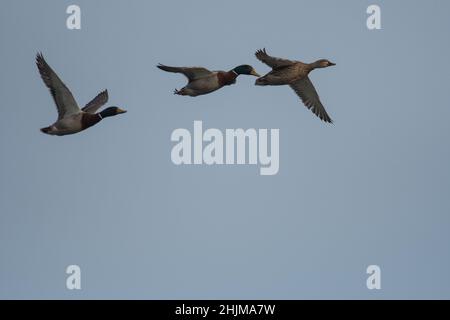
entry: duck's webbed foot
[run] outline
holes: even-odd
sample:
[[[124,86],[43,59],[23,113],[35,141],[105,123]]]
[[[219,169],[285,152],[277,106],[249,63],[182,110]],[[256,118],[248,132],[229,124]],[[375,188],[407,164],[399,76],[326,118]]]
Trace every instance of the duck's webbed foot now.
[[[43,133],[48,134],[51,132],[51,127],[47,127],[46,128],[42,128],[39,130]]]
[[[176,89],[174,90],[174,94],[177,95],[187,95],[187,93],[185,89],[186,88],[184,88],[180,90]]]

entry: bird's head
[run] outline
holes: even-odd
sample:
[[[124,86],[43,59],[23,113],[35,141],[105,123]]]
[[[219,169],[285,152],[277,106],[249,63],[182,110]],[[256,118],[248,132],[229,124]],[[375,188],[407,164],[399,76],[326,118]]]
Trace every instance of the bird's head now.
[[[233,71],[239,75],[252,75],[257,77],[261,77],[260,76],[255,70],[252,66],[248,65],[241,65],[234,68]]]
[[[110,107],[109,107],[100,112],[101,117],[104,118],[118,115],[119,114],[126,113],[127,111],[120,108],[116,106],[112,106]]]
[[[317,61],[314,64],[316,68],[324,68],[334,66],[337,64],[333,63],[326,59],[321,59]]]

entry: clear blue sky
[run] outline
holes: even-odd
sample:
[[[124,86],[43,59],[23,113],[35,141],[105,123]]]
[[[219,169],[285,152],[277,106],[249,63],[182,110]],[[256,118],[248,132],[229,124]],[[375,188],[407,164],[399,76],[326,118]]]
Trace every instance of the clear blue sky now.
[[[450,48],[448,38],[450,1],[376,1],[382,9],[382,31],[369,31],[366,27],[366,8],[373,1],[75,1],[82,9],[82,31],[66,30],[66,9],[73,1],[7,1],[2,1],[0,15],[1,57],[0,178],[0,298],[140,298],[144,299],[207,298],[297,299],[304,298],[450,298],[450,236],[449,101]],[[335,124],[327,126],[310,113],[288,87],[255,87],[253,77],[240,77],[236,85],[197,99],[172,95],[173,89],[184,86],[184,77],[159,71],[155,64],[200,65],[212,69],[230,69],[239,64],[252,64],[261,75],[270,69],[255,59],[254,50],[263,47],[276,56],[309,61],[327,57],[338,66],[316,71],[310,76]],[[255,166],[174,166],[170,159],[172,130],[180,127],[192,130],[193,120],[202,120],[205,128],[280,128],[280,172],[274,176],[260,176]],[[104,88],[109,89],[110,103],[128,109],[128,114],[107,120],[81,134],[60,138],[43,135],[38,129],[53,123],[57,111],[37,72],[33,57],[40,50],[83,105]],[[82,268],[82,291],[75,292],[65,289],[65,268],[72,263]],[[382,269],[382,291],[369,291],[366,287],[366,268],[375,263]]]

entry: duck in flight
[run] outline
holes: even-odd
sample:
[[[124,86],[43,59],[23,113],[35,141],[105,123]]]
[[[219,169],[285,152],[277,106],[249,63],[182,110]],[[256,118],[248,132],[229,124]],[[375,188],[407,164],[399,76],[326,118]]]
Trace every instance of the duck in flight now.
[[[160,64],[157,67],[162,70],[174,73],[180,73],[187,77],[188,83],[185,87],[179,90],[175,89],[174,94],[181,95],[185,95],[193,97],[210,93],[219,89],[227,85],[231,85],[236,83],[236,78],[240,75],[252,75],[257,77],[261,77],[254,69],[251,65],[241,65],[227,72],[225,71],[211,71],[202,67],[173,67]]]
[[[305,106],[309,109],[322,120],[329,123],[333,122],[321,102],[317,92],[308,76],[311,71],[318,68],[324,68],[336,65],[335,64],[325,59],[322,59],[312,63],[305,63],[298,61],[284,59],[273,57],[268,55],[265,49],[256,51],[255,56],[261,61],[273,69],[270,72],[264,76],[257,79],[255,85],[263,86],[270,85],[289,85],[301,99]]]
[[[41,129],[41,132],[51,135],[63,136],[77,133],[91,127],[101,121],[102,119],[120,114],[127,112],[126,111],[114,106],[107,108],[100,112],[96,113],[98,109],[108,102],[108,94],[107,89],[100,93],[82,109],[80,109],[71,92],[47,63],[40,52],[36,58],[36,63],[41,77],[45,84],[49,89],[57,108],[58,114],[58,120],[50,126]]]

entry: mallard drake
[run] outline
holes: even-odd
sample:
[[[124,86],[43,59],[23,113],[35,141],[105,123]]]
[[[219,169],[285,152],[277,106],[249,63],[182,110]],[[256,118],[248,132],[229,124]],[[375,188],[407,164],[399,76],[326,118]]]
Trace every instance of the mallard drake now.
[[[236,78],[240,75],[252,75],[257,77],[261,77],[254,69],[251,65],[241,65],[227,72],[225,71],[211,71],[202,67],[172,67],[160,64],[157,67],[162,70],[169,72],[184,74],[188,79],[188,84],[183,88],[179,90],[175,89],[174,94],[181,95],[187,95],[193,97],[210,93],[219,89],[227,85],[231,85],[236,83]]]
[[[127,112],[126,111],[114,106],[107,108],[99,113],[95,112],[108,101],[108,94],[107,89],[100,93],[82,109],[79,108],[71,92],[47,63],[41,53],[37,53],[36,62],[41,77],[45,84],[49,89],[57,108],[58,114],[58,118],[56,122],[50,126],[40,130],[45,134],[61,136],[77,133],[86,129],[98,123],[104,118],[114,116],[120,114]]]
[[[289,85],[301,99],[307,108],[312,110],[312,112],[322,120],[329,123],[333,122],[327,113],[319,98],[318,94],[308,76],[311,71],[318,68],[324,68],[336,65],[335,64],[325,59],[322,59],[312,63],[306,63],[273,57],[268,55],[265,49],[256,51],[255,55],[260,61],[272,68],[272,71],[256,80],[255,85],[265,86],[266,85]]]

